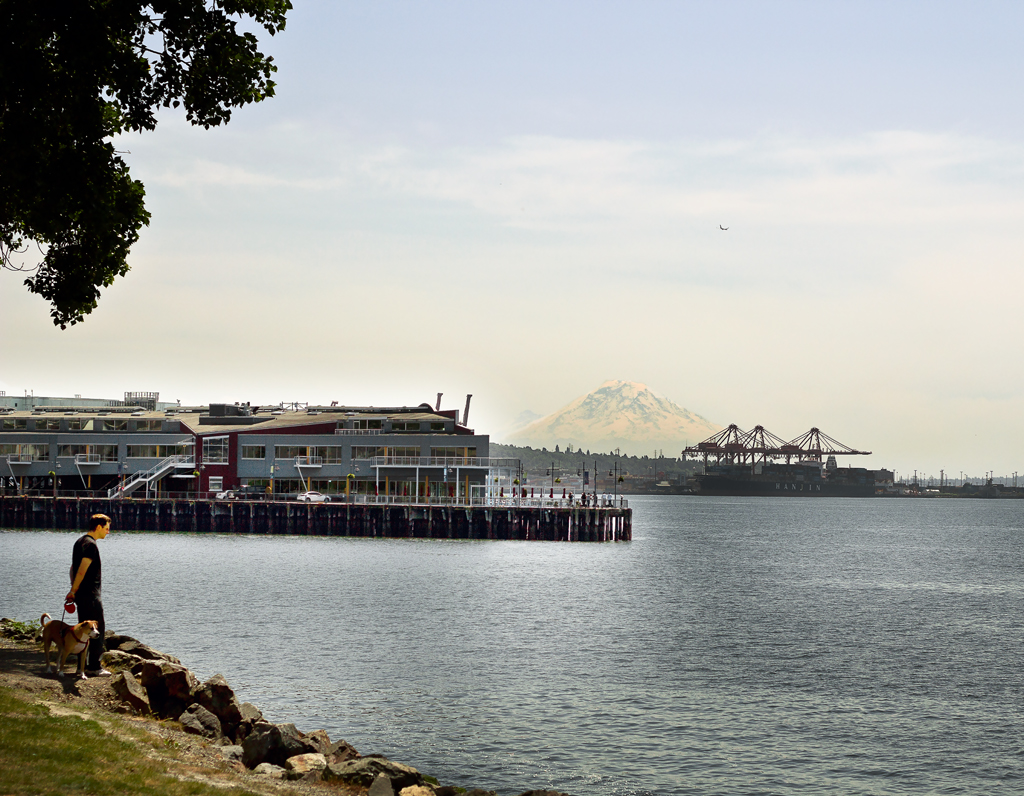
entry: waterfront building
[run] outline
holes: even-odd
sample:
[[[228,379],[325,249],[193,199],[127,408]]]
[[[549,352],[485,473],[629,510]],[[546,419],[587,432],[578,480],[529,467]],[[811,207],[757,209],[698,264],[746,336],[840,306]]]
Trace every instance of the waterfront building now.
[[[248,494],[292,495],[307,491],[377,499],[387,496],[412,502],[435,498],[460,502],[501,489],[511,491],[519,461],[489,459],[489,437],[460,424],[458,410],[438,410],[426,405],[394,407],[303,406],[253,407],[248,404],[214,404],[196,407],[159,404],[157,394],[147,394],[146,406],[109,404],[79,405],[71,398],[64,403],[35,398],[30,408],[0,407],[0,489],[8,494],[28,491],[118,496],[210,495],[244,488]]]

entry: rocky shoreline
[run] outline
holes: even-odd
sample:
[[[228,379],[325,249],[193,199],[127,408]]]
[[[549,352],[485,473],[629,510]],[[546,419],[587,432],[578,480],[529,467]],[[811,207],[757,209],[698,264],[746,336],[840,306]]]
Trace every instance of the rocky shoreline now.
[[[124,715],[157,719],[161,725],[200,741],[203,748],[227,764],[223,767],[260,778],[372,796],[496,796],[494,791],[445,785],[409,766],[390,760],[381,754],[361,754],[344,740],[331,740],[323,729],[305,733],[289,723],[271,723],[255,705],[239,701],[225,678],[218,673],[203,683],[175,657],[152,648],[134,638],[107,631],[103,664],[114,676],[77,681],[69,661],[64,683],[87,683],[97,705]],[[60,683],[53,675],[44,674],[39,633],[27,633],[11,620],[1,619],[0,637],[40,652],[36,671],[41,679]],[[555,791],[529,790],[518,796],[568,796]]]

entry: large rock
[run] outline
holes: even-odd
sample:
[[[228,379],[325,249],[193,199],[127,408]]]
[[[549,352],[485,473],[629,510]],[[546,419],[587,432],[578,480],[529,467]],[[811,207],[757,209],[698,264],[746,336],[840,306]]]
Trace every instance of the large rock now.
[[[349,760],[358,759],[360,755],[357,750],[344,740],[339,740],[330,744],[324,753],[328,763],[341,763]]]
[[[236,743],[241,744],[251,731],[253,726],[264,719],[262,712],[255,706],[247,702],[243,702],[240,706],[241,721],[234,733],[234,738]]]
[[[243,762],[246,767],[252,769],[261,763],[266,762],[283,767],[288,758],[317,751],[314,745],[292,724],[273,724],[261,721],[255,724],[242,743],[243,749]]]
[[[379,775],[383,774],[388,777],[395,792],[407,787],[424,784],[423,776],[414,768],[391,761],[382,756],[375,755],[328,765],[324,772],[324,780],[340,781],[345,784],[369,788]]]
[[[317,753],[305,753],[288,758],[285,762],[286,778],[292,780],[296,779],[311,780],[319,780],[327,765],[327,761],[323,754]]]
[[[111,685],[115,693],[122,702],[128,705],[138,713],[147,713],[150,709],[150,703],[146,692],[136,678],[129,672],[123,672],[112,678]]]
[[[414,785],[402,789],[399,794],[399,796],[435,796],[434,790],[428,786],[424,785]]]
[[[383,774],[379,774],[368,790],[367,796],[395,796],[394,790],[388,777]]]
[[[267,763],[261,763],[254,768],[254,773],[277,779],[281,779],[285,776],[286,770],[282,767]]]
[[[158,661],[145,661],[141,674],[141,683],[147,692],[152,710],[162,717],[177,719],[193,701],[192,694],[198,683],[192,672],[182,666],[162,660]]]
[[[101,657],[101,665],[107,669],[115,672],[126,671],[130,671],[134,674],[141,673],[141,669],[145,659],[135,655],[117,650],[108,650],[103,653]]]
[[[242,721],[241,707],[227,681],[221,674],[216,674],[194,689],[191,695],[192,699],[216,716],[220,720],[222,734],[228,737],[235,738],[237,728]]]
[[[108,632],[105,636],[105,646],[107,650],[117,650],[131,654],[147,660],[163,660],[180,665],[180,660],[173,656],[158,651],[129,636],[114,634]]]
[[[178,720],[186,732],[203,736],[208,738],[217,739],[223,737],[221,722],[217,716],[200,704],[194,703],[187,708],[180,716]]]
[[[251,703],[243,702],[240,706],[241,715],[243,721],[250,721],[254,723],[263,719],[264,718],[261,710]]]

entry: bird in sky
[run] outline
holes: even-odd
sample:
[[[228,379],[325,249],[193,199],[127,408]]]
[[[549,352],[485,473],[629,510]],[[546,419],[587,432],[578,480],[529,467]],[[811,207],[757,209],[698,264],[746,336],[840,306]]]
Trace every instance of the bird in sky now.
[[[723,231],[730,229],[720,225],[720,230],[724,230]]]

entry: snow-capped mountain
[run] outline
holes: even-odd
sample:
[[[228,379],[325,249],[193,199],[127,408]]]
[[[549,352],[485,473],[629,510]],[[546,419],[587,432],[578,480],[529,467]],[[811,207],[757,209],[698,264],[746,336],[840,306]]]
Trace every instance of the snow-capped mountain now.
[[[523,446],[552,448],[556,445],[605,452],[618,448],[624,453],[631,455],[653,454],[655,449],[664,449],[666,456],[678,456],[683,447],[700,441],[719,431],[721,427],[657,394],[642,383],[612,380],[554,412],[508,435],[502,442]]]

